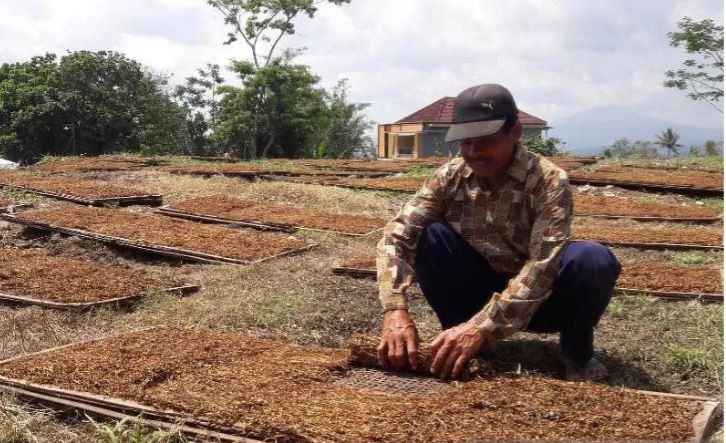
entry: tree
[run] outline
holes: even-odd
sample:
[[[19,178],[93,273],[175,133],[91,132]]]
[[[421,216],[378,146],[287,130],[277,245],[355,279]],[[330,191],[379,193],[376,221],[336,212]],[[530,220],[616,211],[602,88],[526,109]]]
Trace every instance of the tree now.
[[[349,87],[347,79],[341,79],[327,96],[327,120],[322,139],[317,145],[313,155],[318,158],[330,158],[369,157],[373,150],[373,140],[365,134],[375,122],[368,120],[362,111],[369,107],[369,103],[352,103],[348,101]]]
[[[262,113],[269,112],[267,88],[259,87],[259,81],[269,77],[266,70],[273,63],[284,64],[292,58],[290,54],[294,51],[284,51],[281,57],[275,54],[284,35],[291,35],[295,33],[294,19],[303,14],[312,19],[317,11],[317,4],[324,1],[337,5],[351,2],[349,0],[207,0],[207,3],[222,14],[225,23],[231,27],[226,44],[230,44],[240,39],[246,44],[250,51],[252,60],[249,67],[260,76],[253,83],[258,86],[250,92],[254,94],[245,100],[251,107],[246,109],[243,116],[245,123],[238,122],[232,138],[229,125],[225,128],[226,134],[220,137],[229,141],[238,137],[243,133],[247,134],[250,146],[241,149],[254,156],[258,154],[258,142],[263,118]],[[279,138],[279,134],[269,134],[264,142],[265,146],[261,152],[264,157],[272,145]],[[237,143],[245,143],[242,139]],[[228,104],[236,100],[229,100]],[[243,74],[237,69],[238,74]]]
[[[228,34],[228,39],[224,44],[231,44],[240,38],[250,49],[254,66],[258,69],[267,66],[274,58],[275,51],[284,35],[292,35],[295,31],[293,20],[301,14],[313,18],[317,10],[316,4],[321,1],[309,0],[208,0],[207,3],[222,14],[225,23],[233,29]],[[326,0],[330,3],[337,5],[350,2],[350,0]]]
[[[706,101],[717,110],[723,114],[723,110],[716,104],[723,98],[724,67],[723,62],[724,36],[722,26],[718,26],[711,20],[694,21],[689,17],[684,17],[678,24],[679,31],[667,33],[670,40],[670,45],[674,47],[684,46],[688,54],[692,54],[696,57],[687,59],[683,62],[684,69],[670,70],[665,73],[667,79],[663,85],[667,87],[683,90],[691,89],[687,96],[696,101],[701,100]]]
[[[288,52],[265,67],[256,68],[252,62],[239,61],[233,62],[233,68],[242,82],[243,88],[226,85],[218,89],[223,95],[220,105],[220,120],[214,137],[224,148],[238,151],[240,156],[247,159],[264,158],[270,155],[298,156],[305,151],[306,147],[316,143],[328,117],[325,99],[325,91],[317,86],[319,78],[311,73],[306,65],[293,64],[294,53]]]
[[[563,155],[564,151],[557,146],[563,143],[561,139],[553,137],[544,139],[537,136],[528,136],[522,138],[521,143],[526,150],[537,153],[541,155],[550,156]]]
[[[79,51],[69,53],[59,59],[53,54],[33,58],[28,62],[3,65],[0,69],[0,149],[5,156],[14,160],[35,161],[45,154],[98,154],[130,150],[158,153],[172,152],[188,144],[184,110],[170,100],[166,78],[148,72],[143,66],[119,53],[103,51],[96,52]]]
[[[710,156],[714,156],[718,155],[718,145],[716,141],[712,140],[709,140],[705,142],[704,147],[704,151],[705,155]]]
[[[657,150],[651,142],[638,140],[632,143],[628,138],[621,138],[616,141],[609,147],[603,151],[603,155],[607,158],[617,158],[615,159],[632,157],[643,158],[654,158],[658,156]]]
[[[193,153],[200,155],[219,154],[217,147],[210,136],[217,126],[218,120],[220,95],[217,89],[225,82],[220,73],[220,66],[215,64],[207,64],[207,70],[197,69],[198,76],[187,77],[184,85],[179,85],[175,88],[174,97],[184,105],[187,111],[187,126],[192,145]]]
[[[670,128],[668,128],[656,136],[655,144],[661,147],[666,148],[668,152],[672,152],[674,157],[678,155],[678,148],[684,146],[678,143],[680,136],[677,132]]]

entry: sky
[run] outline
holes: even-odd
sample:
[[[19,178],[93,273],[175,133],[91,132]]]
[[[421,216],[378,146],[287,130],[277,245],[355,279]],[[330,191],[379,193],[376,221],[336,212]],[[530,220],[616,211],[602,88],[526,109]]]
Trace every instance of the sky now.
[[[706,103],[690,101],[685,92],[662,87],[665,71],[678,68],[686,56],[684,49],[669,47],[667,34],[683,16],[723,23],[723,1],[719,0],[354,0],[340,7],[322,2],[315,18],[300,17],[295,23],[297,33],[282,40],[282,46],[306,49],[298,60],[309,65],[325,87],[332,87],[339,79],[348,78],[352,101],[370,103],[366,115],[377,123],[391,123],[442,97],[454,95],[472,85],[495,82],[509,87],[521,109],[551,122],[594,108],[610,106],[626,107],[647,116],[702,127],[723,129],[723,116]],[[220,15],[202,0],[0,0],[0,63],[24,61],[50,51],[60,55],[73,50],[116,50],[156,71],[172,76],[172,83],[179,83],[209,62],[228,67],[231,59],[250,59],[250,51],[241,41],[224,46],[227,30]],[[228,72],[223,76],[230,81],[234,76]]]

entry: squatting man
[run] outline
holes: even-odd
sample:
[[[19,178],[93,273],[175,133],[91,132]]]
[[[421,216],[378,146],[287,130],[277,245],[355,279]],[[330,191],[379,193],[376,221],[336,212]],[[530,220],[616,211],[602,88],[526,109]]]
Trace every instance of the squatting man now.
[[[378,354],[379,363],[397,370],[416,369],[419,340],[416,326],[407,309],[406,291],[415,279],[440,322],[443,330],[431,344],[434,354],[430,371],[443,379],[459,376],[468,361],[495,342],[521,330],[559,333],[560,355],[569,380],[599,380],[609,375],[607,369],[593,355],[594,329],[608,304],[621,266],[609,249],[599,243],[570,240],[572,213],[572,195],[566,173],[547,159],[523,149],[520,143],[523,130],[514,98],[505,87],[495,84],[483,84],[465,89],[455,98],[453,122],[446,135],[446,142],[459,142],[461,155],[437,169],[387,226],[377,248],[379,293],[385,314]]]

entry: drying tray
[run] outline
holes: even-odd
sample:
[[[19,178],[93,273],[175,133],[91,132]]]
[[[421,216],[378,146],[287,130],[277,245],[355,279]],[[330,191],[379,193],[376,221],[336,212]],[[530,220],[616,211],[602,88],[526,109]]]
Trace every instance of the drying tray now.
[[[189,295],[196,292],[200,289],[200,285],[186,285],[177,287],[152,290],[147,292],[138,294],[91,302],[76,302],[68,303],[58,302],[31,297],[15,295],[0,292],[0,302],[7,302],[12,304],[33,305],[49,308],[64,310],[72,310],[81,311],[106,306],[117,306],[119,307],[130,306],[137,302],[142,298],[153,292],[159,292],[167,294],[175,294],[181,296]]]
[[[159,245],[148,245],[128,239],[105,235],[78,229],[61,227],[49,224],[22,219],[12,214],[0,214],[0,218],[15,223],[23,225],[28,227],[62,233],[68,235],[86,238],[117,246],[139,250],[146,252],[205,263],[217,263],[250,264],[257,263],[284,256],[300,253],[308,250],[316,246],[316,244],[310,244],[304,247],[288,251],[278,254],[253,260],[246,260],[214,255],[201,252]]]
[[[649,296],[666,300],[673,300],[677,301],[686,300],[696,300],[702,303],[723,303],[724,299],[723,294],[713,293],[699,293],[671,291],[664,291],[645,289],[615,287],[613,292],[623,295],[637,295],[644,294]],[[342,266],[332,267],[332,273],[339,275],[344,275],[356,278],[370,278],[375,279],[377,274],[376,269],[370,268],[358,268]]]
[[[590,240],[609,246],[634,247],[632,248],[647,249],[672,250],[690,250],[694,249],[707,250],[723,250],[723,245],[702,245],[684,244],[662,243],[629,242],[618,242],[595,239],[576,238],[575,240]]]
[[[221,425],[201,418],[179,413],[169,409],[161,410],[134,401],[32,383],[26,381],[0,376],[0,387],[21,397],[56,408],[82,411],[89,414],[115,420],[126,420],[130,422],[163,429],[174,430],[194,437],[211,438],[226,442],[245,443],[260,443],[265,436],[256,436],[246,437],[241,428]],[[359,389],[371,389],[391,393],[427,394],[453,388],[446,382],[416,375],[393,373],[369,368],[353,368],[333,382]],[[632,391],[644,395],[666,397],[678,400],[700,403],[701,409],[692,420],[693,430],[692,438],[688,441],[698,442],[706,440],[717,426],[721,402],[711,398],[636,390]],[[101,337],[95,339],[59,346],[28,355],[38,355],[101,340],[109,337]],[[0,361],[0,365],[28,357],[27,354]]]
[[[723,195],[723,188],[701,188],[689,186],[670,185],[650,183],[633,182],[604,179],[591,179],[569,176],[569,184],[582,185],[586,184],[602,186],[611,185],[627,189],[647,189],[657,191],[672,192],[684,194],[701,195]]]
[[[338,234],[355,237],[363,237],[381,231],[383,227],[372,230],[365,233],[354,233],[342,231],[321,229],[298,226],[292,226],[267,222],[245,221],[183,211],[172,209],[168,207],[162,207],[155,210],[155,212],[168,216],[197,221],[228,224],[234,226],[249,227],[264,230],[280,231],[290,233],[300,230]]]
[[[92,199],[74,195],[52,192],[30,187],[25,187],[7,183],[0,182],[0,187],[6,187],[33,194],[40,195],[57,199],[70,201],[76,203],[93,206],[99,206],[116,205],[120,206],[133,205],[145,205],[158,206],[162,204],[162,196],[157,194],[142,195]]]
[[[722,221],[722,217],[678,217],[656,216],[648,216],[630,215],[626,216],[620,215],[590,214],[577,214],[576,212],[575,217],[587,217],[611,219],[627,219],[637,221],[672,222],[703,223],[714,223]]]

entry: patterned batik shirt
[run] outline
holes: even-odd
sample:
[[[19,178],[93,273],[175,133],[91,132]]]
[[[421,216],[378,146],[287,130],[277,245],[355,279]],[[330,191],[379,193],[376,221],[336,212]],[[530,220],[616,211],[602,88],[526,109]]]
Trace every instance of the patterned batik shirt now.
[[[380,298],[384,311],[407,308],[406,291],[415,278],[414,265],[416,249],[423,228],[433,221],[444,220],[485,258],[494,271],[510,277],[507,287],[500,293],[494,293],[486,306],[469,321],[478,328],[492,337],[500,339],[526,327],[532,316],[550,294],[563,250],[570,238],[570,228],[572,217],[572,196],[566,173],[548,160],[517,146],[505,183],[491,192],[485,182],[474,175],[472,170],[462,158],[455,159],[438,168],[417,193],[385,227],[383,237],[377,246],[377,269]]]

